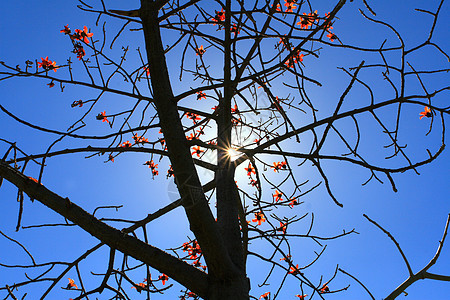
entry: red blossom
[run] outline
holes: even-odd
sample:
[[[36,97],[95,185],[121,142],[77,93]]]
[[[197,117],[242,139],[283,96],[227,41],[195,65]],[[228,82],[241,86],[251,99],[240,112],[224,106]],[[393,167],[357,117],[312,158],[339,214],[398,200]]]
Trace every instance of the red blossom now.
[[[200,258],[196,257],[202,253],[200,246],[196,240],[194,240],[189,242],[183,243],[182,250],[186,252],[187,250],[190,257],[190,259],[197,260]]]
[[[120,147],[127,148],[129,148],[133,145],[128,141],[125,142],[118,146]]]
[[[199,138],[195,135],[197,134],[192,133],[188,136],[186,136],[186,139],[189,140],[196,140]]]
[[[296,24],[301,26],[301,29],[309,29],[309,28],[313,23],[311,19],[310,18],[310,14],[306,15],[306,13],[303,13],[304,17],[300,17],[300,21]]]
[[[167,275],[163,274],[161,275],[159,275],[158,279],[161,280],[163,285],[165,285],[165,282],[170,279],[169,278]]]
[[[72,32],[71,31],[69,27],[68,27],[69,25],[68,24],[64,26],[64,29],[60,30],[60,32],[65,34],[68,35]]]
[[[329,17],[330,19],[330,13],[326,13],[325,16],[326,21],[324,22],[328,22],[325,26],[324,29],[328,31],[334,28],[332,26],[333,24],[333,22],[329,22],[328,21]]]
[[[143,68],[146,73],[148,78],[150,76],[150,72],[149,67],[143,67]]]
[[[233,118],[231,121],[233,125],[233,126],[237,126],[241,121],[241,120],[240,116],[239,118]]]
[[[235,35],[239,34],[239,30],[236,24],[232,24],[234,25],[231,25],[230,30],[231,32],[235,33]]]
[[[264,221],[266,220],[263,213],[261,212],[256,212],[255,215],[255,219],[252,219],[252,222],[257,222],[258,224],[256,225],[261,225],[262,222],[266,222]]]
[[[147,288],[147,284],[145,283],[139,283],[135,286],[131,287],[133,290],[133,288],[137,290],[137,292],[141,293],[141,291]]]
[[[293,68],[295,63],[295,62],[291,56],[285,63],[285,65],[289,68]]]
[[[276,190],[274,194],[273,195],[273,199],[274,197],[276,202],[284,200],[282,198],[283,194],[277,190]]]
[[[155,176],[159,174],[159,171],[155,169],[159,168],[158,167],[158,164],[154,164],[153,160],[149,161],[147,161],[143,164],[145,165],[148,165],[152,172],[153,176]]]
[[[194,152],[193,150],[192,155],[196,154],[198,158],[199,156],[200,158],[200,154],[204,152],[204,151],[200,149],[200,146],[195,147],[193,148]]]
[[[333,33],[329,32],[327,35],[327,36],[330,40],[332,43],[335,39],[339,38]]]
[[[97,120],[102,120],[102,122],[106,122],[109,123],[109,121],[106,116],[106,112],[105,111],[103,112],[98,114],[96,117]]]
[[[309,295],[305,294],[301,295],[297,294],[296,297],[298,297],[300,299],[304,299]]]
[[[298,7],[295,5],[296,1],[297,0],[285,0],[285,2],[284,6],[286,6],[286,11],[284,12],[293,12],[293,9],[295,9]]]
[[[195,48],[196,55],[202,56],[206,51],[207,50],[203,48],[203,46],[202,44],[199,48]]]
[[[42,62],[37,62],[39,68],[43,67],[42,68],[47,71],[48,70],[53,70],[55,73],[57,69],[56,63],[54,60],[52,63],[52,61],[48,59],[48,55],[45,59],[41,57]]]
[[[47,84],[49,87],[50,88],[54,87],[55,85],[55,84],[53,81]]]
[[[139,136],[136,134],[135,135],[134,133],[133,138],[136,144],[142,143],[140,144],[142,144],[150,142],[148,140],[148,139],[141,136]]]
[[[198,259],[196,260],[194,260],[192,264],[194,266],[198,268],[203,268],[201,269],[206,270],[206,266],[202,265]]]
[[[284,256],[286,257],[280,258],[280,261],[285,261],[289,262],[291,259],[291,255],[287,254],[289,255]]]
[[[277,95],[276,97],[271,104],[270,108],[274,109],[281,110],[281,108],[280,104],[281,100],[280,100]]]
[[[287,223],[284,223],[280,222],[280,227],[276,230],[279,231],[280,231],[284,234],[286,234],[287,227]]]
[[[183,251],[188,251],[189,256],[190,254],[190,259],[196,259],[199,257],[196,257],[202,253],[200,246],[196,240],[193,240],[191,246],[189,242],[183,244]]]
[[[71,288],[78,289],[77,285],[75,284],[73,279],[69,278],[68,277],[69,282],[66,288],[69,289],[73,289]]]
[[[419,114],[420,115],[419,119],[421,119],[425,117],[429,118],[432,117],[432,112],[430,108],[426,106],[425,105],[424,111]]]
[[[303,17],[300,17],[300,21],[296,24],[301,26],[301,29],[309,29],[316,21],[318,17],[317,10],[313,12],[315,13],[308,13],[310,14],[303,13]]]
[[[216,23],[221,23],[225,21],[225,13],[222,7],[221,11],[215,11],[216,15],[211,19]]]
[[[72,108],[77,106],[82,107],[83,105],[83,101],[81,100],[77,100],[75,101],[71,104],[71,106]]]
[[[197,121],[202,119],[197,114],[189,112],[186,112],[186,117],[194,121],[195,124],[196,122]]]
[[[88,30],[86,26],[84,26],[83,30],[77,29],[75,29],[75,31],[74,38],[78,40],[82,40],[87,44],[89,44],[89,42],[88,38],[93,36],[93,33],[88,32]]]
[[[183,242],[182,249],[184,251],[188,251],[191,247],[190,243],[189,242],[185,242],[184,244]]]
[[[294,199],[290,199],[290,203],[287,205],[292,208],[299,203],[297,202],[296,198],[292,198]]]
[[[270,299],[270,292],[265,292],[267,293],[262,294],[259,299],[268,300]]]
[[[274,169],[274,172],[278,172],[281,167],[279,162],[273,162],[273,166],[270,167]]]
[[[167,170],[167,174],[168,172],[167,177],[168,178],[174,176],[174,172],[172,167],[171,164],[169,170]]]
[[[319,293],[325,293],[330,292],[329,288],[325,283],[319,291]]]
[[[250,178],[250,183],[248,183],[254,187],[257,187],[258,189],[259,185],[259,184],[257,180],[251,179]]]
[[[287,164],[286,161],[282,161],[284,162],[275,162],[274,161],[273,166],[270,167],[274,169],[274,172],[278,172],[281,169],[285,169],[287,168]]]
[[[196,92],[197,96],[197,100],[206,99],[206,94],[202,91],[198,91],[200,92]]]
[[[247,171],[247,176],[251,176],[251,174],[256,174],[255,169],[251,164],[252,163],[249,163],[247,168],[244,168],[245,171]]]
[[[72,52],[76,54],[77,54],[77,57],[80,61],[86,54],[86,53],[82,45],[78,43],[75,43],[74,46],[74,48]]]
[[[296,54],[292,54],[285,63],[286,66],[290,68],[293,68],[295,64],[303,61],[304,54],[299,54],[299,52],[298,50]]]
[[[295,275],[302,274],[299,270],[298,263],[296,266],[292,266],[290,267],[290,271],[287,273],[290,274]]]
[[[280,42],[279,40],[277,47],[280,43],[283,46],[282,51],[284,51],[284,49],[288,49],[289,50],[293,47],[291,43],[290,44],[289,39],[287,36],[283,36],[281,37],[280,38]]]

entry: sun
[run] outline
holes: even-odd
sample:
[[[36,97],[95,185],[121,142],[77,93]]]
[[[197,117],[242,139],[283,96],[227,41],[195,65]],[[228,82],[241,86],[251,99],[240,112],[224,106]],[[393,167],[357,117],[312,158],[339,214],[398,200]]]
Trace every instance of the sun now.
[[[227,152],[230,157],[231,161],[233,161],[237,159],[238,157],[242,155],[243,154],[237,151],[233,148],[229,148],[227,151]]]

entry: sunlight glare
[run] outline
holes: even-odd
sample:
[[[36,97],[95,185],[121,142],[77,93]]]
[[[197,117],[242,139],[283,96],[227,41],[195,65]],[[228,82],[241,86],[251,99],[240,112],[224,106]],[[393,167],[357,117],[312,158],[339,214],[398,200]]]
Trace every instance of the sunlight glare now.
[[[240,155],[241,157],[241,153],[237,151],[233,148],[229,148],[227,151],[227,152],[230,157],[231,161],[232,161],[236,160]]]

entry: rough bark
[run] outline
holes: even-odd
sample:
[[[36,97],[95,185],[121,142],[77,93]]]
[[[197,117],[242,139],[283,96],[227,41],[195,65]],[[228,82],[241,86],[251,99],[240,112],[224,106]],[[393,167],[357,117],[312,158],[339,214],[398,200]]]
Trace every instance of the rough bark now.
[[[198,240],[208,268],[208,299],[248,299],[248,286],[244,271],[235,264],[230,257],[231,252],[228,246],[229,239],[223,237],[224,230],[220,230],[213,216],[201,186],[183,129],[174,97],[167,68],[158,20],[158,2],[152,2],[141,0],[140,17],[142,21],[151,81],[155,104],[157,109],[161,127],[167,146],[178,189],[192,230]],[[227,183],[232,182],[234,187],[233,172],[229,173],[227,168],[221,169],[220,174],[225,174]],[[228,201],[234,201],[232,205],[236,213],[234,214],[235,224],[237,224],[237,211],[234,193],[230,193],[231,197]],[[242,247],[240,243],[240,256],[242,261]],[[226,184],[228,190],[231,184]],[[239,227],[234,232],[239,232]],[[237,237],[240,242],[240,236]]]
[[[209,281],[209,287],[207,299],[210,300],[248,300],[249,298],[250,283],[248,279],[244,277],[244,278],[240,277],[232,281]]]
[[[218,148],[217,152],[218,167],[216,173],[216,189],[217,211],[218,224],[228,252],[234,264],[245,278],[245,265],[238,214],[238,209],[239,199],[237,198],[236,187],[234,179],[235,168],[229,154],[228,150],[232,148],[232,125],[231,102],[234,92],[234,84],[231,77],[231,44],[230,13],[225,13],[225,20],[224,63],[224,95],[220,100],[217,121],[217,134]],[[226,11],[231,11],[231,0],[226,0]]]

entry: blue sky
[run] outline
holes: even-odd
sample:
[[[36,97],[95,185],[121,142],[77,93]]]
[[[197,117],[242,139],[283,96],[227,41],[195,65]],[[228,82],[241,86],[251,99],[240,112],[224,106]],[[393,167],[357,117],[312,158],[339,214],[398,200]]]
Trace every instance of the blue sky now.
[[[333,275],[336,265],[356,276],[368,287],[377,299],[381,299],[407,278],[407,270],[394,244],[378,229],[361,216],[365,213],[391,232],[400,244],[415,271],[419,270],[434,256],[450,209],[449,194],[450,154],[446,150],[437,160],[418,169],[420,176],[411,171],[393,176],[399,191],[395,194],[384,176],[384,184],[373,181],[362,187],[370,175],[369,171],[344,163],[324,162],[333,192],[345,208],[338,208],[327,195],[323,185],[303,199],[304,204],[285,212],[289,216],[315,213],[313,234],[331,236],[354,228],[359,233],[328,242],[327,250],[318,262],[305,272],[312,281],[318,282],[321,275],[326,280]],[[150,158],[144,154],[120,155],[112,165],[105,156],[86,159],[82,153],[48,159],[42,183],[61,196],[67,197],[90,212],[100,205],[125,205],[117,212],[105,209],[97,214],[104,217],[141,218],[174,200],[173,183],[164,177],[168,164],[166,160],[159,162],[160,175],[153,180],[147,167],[141,164]],[[59,32],[67,23],[73,29],[88,26],[97,38],[101,38],[101,25],[95,28],[95,16],[78,10],[75,1],[47,1],[43,4],[32,1],[4,2],[0,22],[2,41],[0,60],[14,66],[46,56],[62,65],[69,56],[75,62],[69,39]],[[57,87],[48,89],[49,80],[20,78],[0,82],[1,104],[10,111],[31,123],[63,131],[85,112],[81,109],[69,107],[74,100],[95,98],[97,94],[86,88],[68,85],[62,94]],[[18,208],[15,188],[5,181],[0,191],[0,230],[26,245],[37,261],[73,260],[98,241],[74,228],[25,229],[15,233]],[[310,96],[320,109],[318,115],[324,117],[334,110],[338,98],[350,78],[334,66],[357,66],[363,57],[355,52],[324,48],[319,58],[304,57],[305,74],[326,83],[322,88],[310,87]],[[380,1],[371,5],[381,19],[385,18],[401,32],[407,45],[414,45],[426,36],[429,29],[431,17],[419,12],[413,12],[412,8],[435,9],[439,1],[416,1],[400,2]],[[426,148],[436,152],[440,141],[438,123],[430,135],[426,136],[431,119],[417,117],[424,107],[411,105],[404,109],[399,138],[408,145],[407,152],[417,160],[427,157]],[[355,13],[362,1],[355,1],[347,4],[339,14],[333,29],[344,42],[377,47],[386,38],[390,39],[386,46],[397,45],[391,34],[363,22]],[[191,237],[183,210],[179,208],[149,225],[150,242],[163,248],[177,247]],[[16,142],[19,147],[28,153],[43,153],[56,137],[19,125],[2,112],[0,119],[0,138]],[[371,134],[363,135],[362,149],[374,162],[391,163],[383,158],[392,150],[382,148],[386,141],[373,130],[374,124],[363,117],[360,124]],[[250,256],[248,270],[252,283],[251,294],[256,297],[268,291],[275,292],[283,272],[274,273],[270,286],[258,287],[271,267]],[[409,299],[443,299],[447,297],[448,283],[427,280],[416,283],[407,290]],[[61,218],[38,203],[26,199],[22,225],[63,222]],[[352,284],[347,292],[328,295],[326,299],[369,299],[358,284],[340,273],[329,288],[336,289]],[[1,264],[25,264],[31,261],[21,248],[0,236]],[[130,45],[130,62],[138,66],[135,49],[143,46],[142,32],[125,33],[116,41],[116,48],[108,53],[120,57],[120,46]],[[417,68],[449,68],[448,64],[434,49],[426,49],[411,60]],[[450,3],[444,3],[434,39],[444,51],[450,52],[448,37]],[[304,265],[315,257],[314,251],[321,250],[309,240],[301,239],[292,243],[297,255],[293,262]],[[80,267],[82,272],[102,273],[106,270],[108,249],[103,248]],[[95,107],[96,112],[128,109],[131,102],[123,97],[109,96]],[[67,277],[76,278],[75,270],[71,270],[58,285],[49,299],[65,299],[77,297],[77,292],[59,289],[67,284]],[[441,256],[431,272],[450,275],[450,249],[447,241]],[[178,56],[168,59],[175,94],[192,86],[178,83]],[[25,279],[22,271],[1,268],[0,273],[0,286]],[[368,92],[357,86],[342,110],[364,104]],[[95,120],[93,113],[83,134],[104,134],[112,132],[106,125]],[[300,293],[298,282],[288,279],[278,299],[298,299],[293,296]],[[425,79],[430,91],[449,84],[448,74]],[[108,8],[121,9],[137,8],[140,1],[107,1]],[[77,141],[66,139],[54,149],[97,145],[96,141]],[[319,180],[314,168],[304,167],[297,174],[299,180]],[[334,155],[346,152],[337,139],[332,139],[325,149]],[[27,292],[30,300],[47,287],[43,284],[24,288],[18,295]],[[176,284],[166,295],[153,295],[152,299],[172,299],[179,295],[180,286]],[[271,253],[267,245],[254,240],[250,250]],[[107,18],[108,40],[121,25]],[[322,15],[332,6],[326,1],[317,1],[315,9]],[[214,101],[201,104],[183,100],[182,106],[194,105],[207,111]],[[247,186],[243,165],[237,175],[238,185]],[[393,94],[388,88],[380,88],[376,94],[381,100]],[[303,146],[295,143],[285,143],[286,150],[297,151]],[[30,164],[26,175],[37,177],[39,169]],[[296,224],[293,230],[303,233],[308,226],[308,222]],[[102,278],[87,275],[86,285],[94,285]],[[281,85],[273,89],[285,98],[289,91]],[[376,81],[382,87],[386,85],[380,78],[367,75],[364,79]],[[302,124],[305,115],[294,114],[294,124]],[[382,117],[388,122],[394,115],[392,110],[386,110]],[[441,107],[449,106],[444,96],[434,103]],[[133,279],[139,282],[146,276],[143,272],[135,272]],[[117,80],[113,88],[130,89],[126,84]],[[409,92],[419,91],[416,82],[407,86]],[[351,128],[351,122],[336,123],[344,130]],[[211,176],[200,169],[203,183]],[[0,156],[8,149],[4,143],[0,143]],[[28,276],[36,276],[39,272],[27,270]],[[376,62],[380,58],[373,55],[368,58]],[[270,198],[271,189],[267,189],[264,195]],[[395,61],[396,53],[386,57]],[[153,271],[153,278],[160,273]]]

